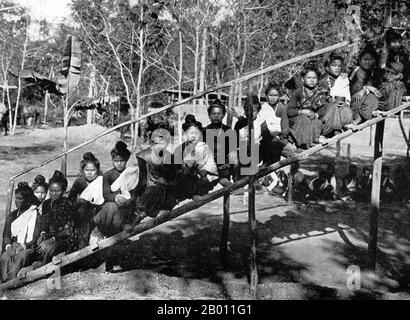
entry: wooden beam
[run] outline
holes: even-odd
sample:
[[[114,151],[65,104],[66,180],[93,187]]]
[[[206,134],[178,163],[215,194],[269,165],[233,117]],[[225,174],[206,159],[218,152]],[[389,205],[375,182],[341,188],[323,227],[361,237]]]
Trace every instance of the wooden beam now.
[[[14,279],[0,285],[0,290],[4,290],[16,288],[44,277],[52,273],[57,269],[72,263],[127,239],[143,233],[202,206],[236,190],[250,183],[250,176],[247,176],[231,185],[215,191],[205,196],[200,201],[191,201],[177,208],[166,214],[151,220],[142,223],[129,233],[122,232],[109,238],[100,241],[97,246],[89,246],[78,251],[69,254],[62,257],[60,265],[55,265],[51,263],[28,273],[24,279]],[[308,159],[310,155],[322,150],[331,145],[377,123],[384,121],[384,117],[379,116],[359,125],[354,132],[350,129],[329,139],[325,145],[317,145],[307,150],[292,157],[287,158],[260,170],[254,177],[258,179],[274,171],[298,161]],[[405,103],[387,112],[384,116],[389,117],[405,109],[410,107],[410,103]]]
[[[373,173],[372,180],[371,207],[370,222],[369,240],[368,244],[369,262],[369,267],[374,270],[376,268],[377,248],[378,221],[379,215],[380,196],[381,180],[382,163],[383,149],[383,138],[385,121],[384,120],[376,124],[375,142],[374,145]]]

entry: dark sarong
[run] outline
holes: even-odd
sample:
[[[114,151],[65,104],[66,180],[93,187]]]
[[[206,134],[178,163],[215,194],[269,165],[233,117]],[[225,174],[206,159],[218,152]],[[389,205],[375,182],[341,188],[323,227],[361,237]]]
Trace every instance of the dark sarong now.
[[[297,147],[305,148],[306,149],[313,146],[313,142],[317,141],[322,131],[322,121],[318,119],[310,120],[307,116],[303,115],[299,115],[289,119],[290,127],[290,132],[295,142]]]
[[[335,130],[341,130],[345,126],[351,123],[353,119],[353,113],[352,109],[348,106],[344,105],[345,106],[340,106],[335,103],[329,103],[324,107],[325,109],[324,115],[322,119],[323,127],[322,132],[323,136],[328,134]]]
[[[161,210],[172,210],[177,203],[176,196],[175,196],[171,186],[166,185],[158,183],[158,184],[148,187],[142,195],[137,198],[136,207],[138,212],[143,212],[151,217],[156,217]]]
[[[354,99],[351,105],[351,106],[353,113],[353,119],[357,119],[360,117],[362,121],[363,120],[365,121],[371,119],[372,115],[372,112],[376,111],[378,108],[379,104],[379,100],[374,94],[370,93],[369,94],[365,96],[362,100],[357,103]]]

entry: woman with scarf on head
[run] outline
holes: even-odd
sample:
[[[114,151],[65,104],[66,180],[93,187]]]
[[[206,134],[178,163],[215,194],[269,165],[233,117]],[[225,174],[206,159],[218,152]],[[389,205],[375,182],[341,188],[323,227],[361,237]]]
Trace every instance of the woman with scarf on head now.
[[[33,256],[37,240],[40,235],[41,217],[37,209],[37,200],[34,195],[32,190],[26,182],[20,182],[15,192],[15,200],[16,210],[12,211],[7,217],[3,233],[3,253],[0,259],[1,277],[2,282],[10,280],[16,277],[18,272],[25,266],[30,263]]]

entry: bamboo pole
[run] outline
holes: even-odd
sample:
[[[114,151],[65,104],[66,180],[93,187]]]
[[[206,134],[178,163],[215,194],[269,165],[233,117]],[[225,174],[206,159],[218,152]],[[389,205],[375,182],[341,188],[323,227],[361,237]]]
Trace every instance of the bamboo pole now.
[[[9,183],[8,191],[7,192],[6,205],[5,214],[0,217],[3,219],[0,221],[4,223],[5,219],[6,221],[7,216],[11,211],[13,195],[14,185],[15,181],[14,180],[10,180]],[[1,237],[1,241],[3,238],[4,237]]]
[[[229,227],[230,221],[230,194],[225,194],[223,197],[223,219],[222,232],[220,246],[220,262],[222,266],[226,267],[228,261],[227,257],[228,251]],[[232,125],[233,115],[232,117],[233,112],[234,102],[233,103],[234,97],[234,86],[231,86],[230,91],[228,104],[227,117],[227,126],[231,127]]]
[[[369,240],[368,244],[369,262],[369,267],[374,270],[376,268],[377,246],[378,221],[379,215],[380,196],[381,178],[382,165],[383,147],[383,142],[384,126],[385,122],[384,120],[376,124],[375,142],[374,147],[373,174],[372,179],[371,207],[370,221]]]
[[[255,210],[255,183],[254,185],[255,179],[252,175],[249,184],[248,212],[250,232],[251,255],[250,256],[250,290],[251,296],[253,300],[257,300],[258,273],[257,268],[256,256],[257,250],[257,226]]]
[[[288,188],[288,193],[287,202],[291,205],[294,201],[295,187],[294,176],[296,172],[297,172],[299,167],[297,162],[290,164],[290,169],[288,183],[289,183]]]
[[[250,246],[251,250],[250,257],[250,293],[253,300],[257,300],[257,292],[258,278],[256,258],[257,225],[256,221],[255,208],[255,176],[251,174],[248,189],[248,214],[250,233]],[[247,146],[248,156],[253,157],[252,152],[252,146],[254,133],[253,110],[253,105],[251,91],[251,86],[249,82],[248,93],[248,97],[246,114],[248,119],[248,135]],[[250,165],[252,165],[252,161],[250,161]]]
[[[200,201],[191,201],[175,209],[168,213],[156,218],[142,223],[129,233],[122,232],[109,238],[100,241],[97,246],[90,246],[62,257],[57,265],[50,263],[40,268],[28,273],[24,279],[14,279],[0,285],[0,290],[4,290],[16,288],[44,277],[52,273],[57,269],[72,263],[111,246],[136,235],[152,229],[164,223],[180,216],[200,207],[221,197],[225,194],[229,194],[238,189],[250,183],[251,176],[247,176],[231,185],[215,191],[205,196]],[[310,155],[320,151],[333,144],[379,122],[384,121],[385,117],[379,116],[359,125],[354,132],[350,129],[330,139],[323,145],[319,144],[305,151],[271,165],[258,171],[254,177],[258,179],[274,171],[298,161],[308,159]],[[384,116],[388,117],[393,115],[400,111],[410,107],[410,103],[405,103],[387,112]]]
[[[221,237],[219,253],[220,253],[220,262],[223,267],[226,267],[228,263],[228,243],[229,235],[230,213],[230,195],[228,194],[224,194],[223,199],[223,221]]]
[[[193,100],[198,99],[206,94],[232,86],[234,84],[249,80],[249,79],[260,76],[260,75],[280,68],[290,64],[294,63],[344,47],[353,44],[357,42],[344,41],[334,45],[290,59],[266,68],[252,72],[241,77],[210,88],[177,102],[172,103],[148,113],[145,114],[136,119],[127,121],[120,124],[101,133],[95,137],[85,142],[39,164],[21,172],[11,178],[16,178],[35,169],[37,169],[67,154],[77,150],[122,127],[127,126],[145,119],[148,117],[180,105],[186,104]]]

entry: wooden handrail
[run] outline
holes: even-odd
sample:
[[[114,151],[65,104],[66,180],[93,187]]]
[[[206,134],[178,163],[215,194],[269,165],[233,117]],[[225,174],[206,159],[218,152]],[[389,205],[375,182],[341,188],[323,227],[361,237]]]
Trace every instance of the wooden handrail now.
[[[142,223],[134,228],[131,233],[121,232],[109,238],[99,241],[97,246],[89,246],[62,257],[60,261],[56,264],[52,262],[40,268],[27,273],[26,277],[23,279],[16,278],[0,285],[0,290],[5,290],[17,288],[51,274],[62,267],[84,258],[96,252],[106,248],[139,234],[141,234],[156,227],[202,206],[236,190],[241,188],[249,183],[252,176],[248,176],[228,186],[213,192],[205,196],[199,201],[191,201],[171,211],[166,214]],[[311,148],[286,159],[280,161],[258,171],[253,177],[258,179],[271,173],[272,172],[295,162],[307,159],[311,155],[324,149],[348,137],[380,122],[393,115],[401,111],[410,107],[410,103],[403,103],[403,104],[385,113],[384,116],[379,116],[363,123],[357,126],[357,130],[350,129],[335,136],[327,140],[326,144],[319,144]]]
[[[294,58],[289,59],[269,67],[251,72],[241,77],[207,89],[203,91],[177,102],[172,103],[143,115],[136,119],[127,121],[111,128],[97,135],[97,136],[51,158],[44,161],[37,165],[24,170],[11,177],[10,180],[13,180],[31,171],[39,168],[68,154],[73,152],[85,146],[118,129],[141,121],[151,116],[175,107],[181,105],[185,104],[193,100],[198,99],[207,94],[213,92],[226,88],[238,83],[244,82],[261,75],[278,69],[287,65],[301,61],[338,49],[360,42],[361,41],[350,42],[352,41],[344,41],[334,45],[311,52]]]

